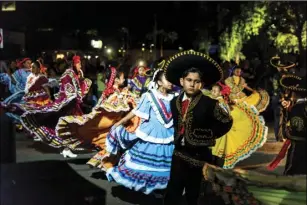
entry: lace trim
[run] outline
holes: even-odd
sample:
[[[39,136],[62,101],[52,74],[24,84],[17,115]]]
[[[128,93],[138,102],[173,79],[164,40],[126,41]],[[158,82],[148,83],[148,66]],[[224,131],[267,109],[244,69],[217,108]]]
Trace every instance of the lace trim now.
[[[159,99],[153,99],[153,97],[151,96],[157,97],[155,92],[151,92],[154,94],[152,96],[149,92],[147,93],[146,94],[154,111],[159,122],[166,128],[171,128],[169,127],[173,126],[173,121],[172,116],[170,117],[169,121],[167,121],[169,117],[165,116],[163,118],[162,114],[164,115],[168,113],[167,111],[168,110],[161,110],[164,109],[159,106],[161,105],[156,105],[159,103],[154,101]],[[167,98],[169,99],[174,97],[172,96],[171,96]],[[171,112],[169,112],[170,115],[172,115]],[[167,113],[164,113],[165,112]]]

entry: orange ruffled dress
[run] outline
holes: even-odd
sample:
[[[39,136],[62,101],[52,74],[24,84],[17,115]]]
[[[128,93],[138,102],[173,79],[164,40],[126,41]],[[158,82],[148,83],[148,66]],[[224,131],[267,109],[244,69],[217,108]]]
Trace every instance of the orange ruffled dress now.
[[[130,92],[125,88],[121,91],[117,90],[112,94],[105,99],[101,97],[97,105],[93,108],[91,113],[80,116],[66,116],[60,118],[56,127],[56,132],[57,136],[63,139],[63,145],[73,150],[79,150],[83,148],[78,148],[78,145],[83,144],[92,144],[102,150],[94,156],[88,163],[92,166],[98,166],[101,162],[101,158],[105,153],[105,143],[106,137],[111,127],[136,106],[136,96]],[[139,122],[139,118],[133,118],[131,123],[127,127],[131,132],[138,126]]]

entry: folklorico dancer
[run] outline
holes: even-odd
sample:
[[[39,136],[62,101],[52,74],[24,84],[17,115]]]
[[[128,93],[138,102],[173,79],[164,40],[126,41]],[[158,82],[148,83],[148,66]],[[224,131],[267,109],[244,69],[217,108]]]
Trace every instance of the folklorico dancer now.
[[[307,173],[306,164],[304,160],[306,157],[306,150],[307,118],[307,85],[306,78],[302,78],[298,76],[289,74],[282,77],[280,81],[281,86],[285,89],[290,91],[289,99],[282,99],[282,105],[284,108],[285,116],[286,116],[280,128],[281,129],[281,133],[286,140],[280,152],[272,163],[268,167],[269,171],[275,169],[287,153],[287,159],[285,168],[284,175],[306,175]]]
[[[143,67],[145,66],[138,66],[134,69],[133,74],[133,76],[128,81],[128,86],[131,90],[133,92],[137,95],[140,96],[145,92],[147,91],[147,89],[148,85],[151,80],[151,78],[145,74],[150,69]]]
[[[11,95],[4,100],[1,104],[5,106],[9,106],[12,103],[19,103],[23,102],[22,97],[23,97],[27,79],[31,72],[31,59],[29,58],[25,58],[17,62],[17,67],[18,69],[11,75],[10,75],[6,73],[0,75],[0,82],[6,84],[10,91]],[[16,126],[17,130],[21,131],[22,130],[22,126],[20,122],[19,116],[13,113],[9,112],[5,113],[11,118],[14,119],[14,122]]]
[[[268,129],[265,125],[265,122],[262,116],[260,116],[256,108],[245,103],[237,103],[237,104],[230,102],[228,98],[230,93],[230,88],[222,83],[218,83],[213,86],[211,92],[210,97],[219,101],[221,107],[222,107],[232,116],[233,122],[231,129],[222,137],[216,140],[216,143],[214,147],[212,147],[212,154],[218,157],[218,159],[222,159],[221,164],[217,164],[225,169],[233,169],[238,162],[247,158],[259,148],[263,146],[267,139]]]
[[[105,69],[104,75],[107,79],[106,89],[103,92],[97,104],[90,113],[80,116],[65,116],[60,118],[57,124],[56,129],[57,136],[63,139],[63,144],[66,148],[63,154],[66,158],[65,152],[70,152],[70,150],[81,150],[77,146],[82,142],[83,145],[91,145],[89,147],[93,145],[101,151],[94,156],[87,164],[88,164],[94,167],[101,165],[101,156],[103,156],[105,152],[105,142],[106,136],[112,126],[117,122],[136,105],[135,101],[137,97],[127,90],[127,88],[121,89],[120,88],[124,83],[125,79],[123,70],[116,70],[113,66]],[[135,119],[134,123],[138,124],[138,119]],[[133,129],[133,122],[129,129]],[[76,155],[71,155],[68,157],[76,157]]]
[[[291,69],[295,67],[295,63],[290,62],[282,63],[281,65],[281,61],[280,57],[276,56],[271,58],[270,62],[271,66],[277,70],[278,72],[275,73],[273,77],[273,90],[272,103],[272,107],[274,115],[274,130],[276,141],[283,141],[282,137],[279,134],[279,129],[282,118],[282,107],[280,103],[283,93],[283,89],[281,85],[280,84],[280,80],[284,74],[289,74],[289,69]]]
[[[170,102],[175,95],[170,92],[172,88],[172,84],[166,80],[163,70],[157,69],[154,74],[153,79],[149,87],[149,91],[143,94],[136,108],[114,126],[111,131],[107,136],[106,149],[108,153],[105,160],[113,159],[120,157],[118,164],[115,166],[106,167],[106,174],[109,181],[114,181],[124,186],[134,190],[149,194],[156,190],[165,189],[169,180],[172,155],[174,147],[173,142],[174,136],[174,132],[172,114],[170,108]],[[125,129],[125,125],[131,119],[136,116],[141,119],[141,123],[134,132]]]
[[[237,103],[243,102],[243,101],[250,105],[254,106],[259,111],[257,112],[262,112],[266,109],[269,104],[270,99],[269,95],[265,90],[261,90],[257,91],[251,88],[246,84],[245,80],[241,75],[241,68],[237,67],[233,69],[233,75],[225,80],[225,84],[230,87],[231,91],[230,95],[229,96],[230,100],[231,100]],[[246,96],[246,95],[243,91],[246,89],[253,93],[249,96]]]
[[[51,100],[48,85],[48,78],[44,75],[40,73],[41,71],[41,65],[36,61],[31,64],[31,73],[27,78],[26,87],[25,85],[24,95],[22,98],[22,102],[18,103],[11,103],[7,105],[5,105],[7,109],[6,109],[10,114],[12,116],[16,119],[20,120],[20,116],[29,109],[30,110],[34,110],[51,103]]]
[[[81,115],[83,114],[80,106],[83,98],[87,93],[91,85],[91,81],[89,79],[83,78],[83,74],[81,68],[81,62],[79,56],[73,56],[73,66],[65,70],[60,79],[60,91],[55,96],[55,100],[51,103],[44,106],[38,107],[32,110],[27,110],[21,117],[21,121],[25,129],[32,134],[39,138],[45,143],[53,147],[58,148],[62,147],[63,143],[61,139],[56,136],[55,129],[58,119],[62,116],[70,115],[72,114],[77,115]]]
[[[189,50],[177,54],[171,57],[166,63],[165,67],[167,79],[172,83],[178,86],[182,86],[183,89],[179,96],[172,100],[170,105],[173,117],[175,133],[174,138],[175,147],[172,159],[171,172],[164,201],[164,205],[169,205],[180,204],[182,196],[183,190],[185,190],[185,195],[189,205],[196,205],[198,200],[200,189],[200,183],[202,179],[202,168],[205,163],[214,163],[212,153],[210,147],[215,146],[215,140],[226,134],[232,128],[232,117],[220,106],[218,101],[204,95],[200,90],[205,86],[211,86],[222,79],[222,69],[214,60],[202,53]]]

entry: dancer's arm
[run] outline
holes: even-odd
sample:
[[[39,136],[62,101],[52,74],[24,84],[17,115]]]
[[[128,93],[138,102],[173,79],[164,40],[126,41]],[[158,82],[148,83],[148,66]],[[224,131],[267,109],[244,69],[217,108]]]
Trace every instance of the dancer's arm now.
[[[116,127],[120,125],[125,124],[131,119],[136,116],[135,115],[132,111],[130,112],[123,118],[118,122],[117,123],[116,122],[114,126]]]
[[[245,83],[244,85],[245,86],[243,87],[251,92],[255,92],[257,91],[251,88]]]

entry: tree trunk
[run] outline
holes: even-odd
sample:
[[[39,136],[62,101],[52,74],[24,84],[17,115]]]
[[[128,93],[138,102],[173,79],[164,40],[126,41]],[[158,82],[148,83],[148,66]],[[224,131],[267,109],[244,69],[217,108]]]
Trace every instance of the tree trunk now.
[[[238,53],[237,52],[235,61],[238,66],[240,62],[240,54]]]
[[[304,50],[302,40],[301,34],[298,39],[299,43],[299,53],[297,57],[298,58],[300,59],[297,59],[299,67],[299,71],[301,76],[305,76],[306,74],[306,50]]]
[[[302,36],[303,24],[300,24],[298,27],[297,32],[296,30],[296,35],[298,39],[298,42],[299,52],[296,57],[297,64],[298,62],[298,67],[300,75],[304,75],[305,77],[306,71],[306,62],[305,58],[306,53],[303,47]]]
[[[160,57],[163,57],[163,39],[164,41],[162,34],[160,37]]]

